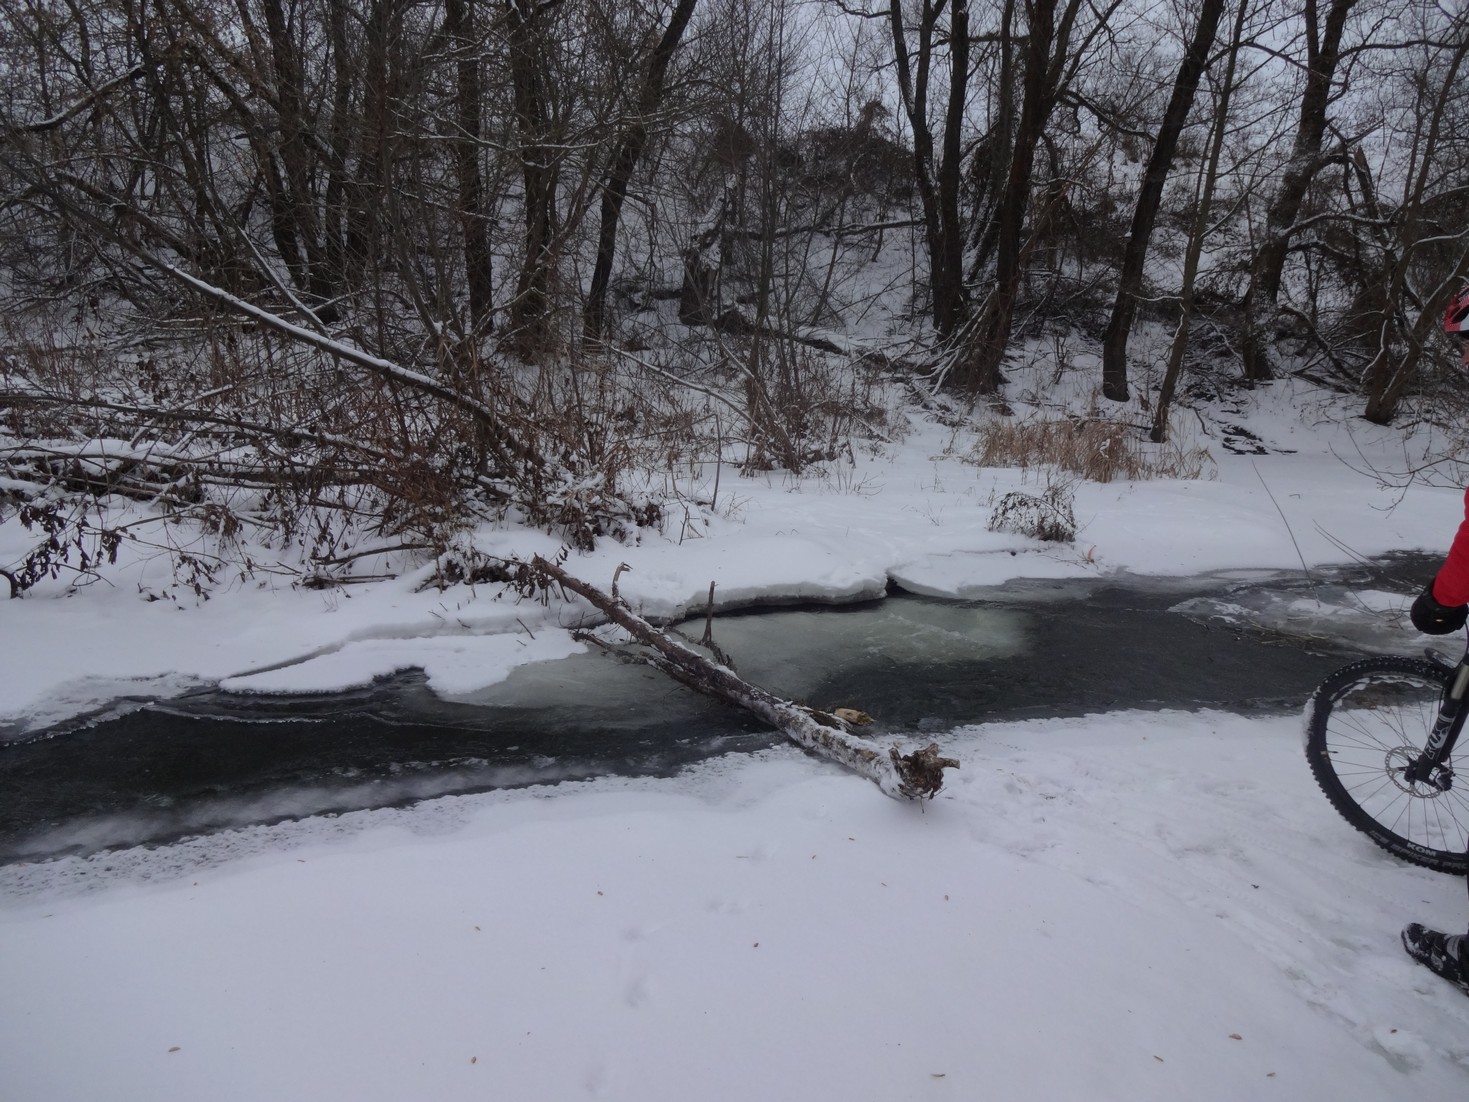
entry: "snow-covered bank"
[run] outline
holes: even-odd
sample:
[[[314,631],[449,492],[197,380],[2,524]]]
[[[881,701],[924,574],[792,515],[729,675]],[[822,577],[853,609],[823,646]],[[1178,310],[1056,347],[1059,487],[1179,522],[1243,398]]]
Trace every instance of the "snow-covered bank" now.
[[[1214,713],[1127,713],[959,730],[944,741],[965,763],[942,797],[926,807],[899,803],[792,749],[710,762],[673,781],[617,781],[471,797],[232,834],[178,848],[0,870],[0,1058],[6,1097],[29,1102],[467,1098],[746,1099],[1027,1099],[1460,1098],[1469,1088],[1469,1000],[1403,956],[1395,936],[1406,919],[1456,923],[1465,915],[1462,882],[1396,864],[1339,821],[1309,781],[1294,718],[1251,720]]]
[[[989,529],[994,502],[1012,489],[1040,493],[1046,478],[966,463],[973,435],[916,419],[907,438],[800,480],[778,474],[742,479],[725,470],[713,511],[696,509],[644,534],[636,547],[611,542],[568,563],[577,575],[606,587],[621,563],[620,589],[644,614],[665,620],[703,609],[712,580],[721,608],[807,600],[839,602],[881,597],[890,580],[916,593],[961,597],[1014,578],[1097,578],[1116,571],[1175,576],[1230,569],[1293,569],[1408,548],[1443,548],[1462,514],[1458,489],[1417,485],[1405,491],[1381,483],[1369,472],[1407,469],[1402,434],[1348,421],[1318,420],[1291,383],[1280,383],[1240,400],[1250,407],[1229,415],[1276,452],[1255,456],[1234,455],[1215,444],[1213,479],[1073,485],[1078,534],[1071,544],[1049,544]],[[295,589],[267,572],[221,587],[204,603],[171,579],[166,562],[159,558],[129,566],[72,594],[53,583],[0,608],[8,661],[0,665],[0,727],[33,730],[129,694],[167,696],[203,682],[256,691],[331,690],[414,665],[427,671],[430,684],[445,696],[466,695],[502,679],[518,663],[551,659],[578,649],[568,632],[586,613],[575,606],[500,598],[498,586],[423,588],[432,568],[414,568],[397,579],[326,591]],[[556,543],[542,532],[485,529],[474,537],[481,550],[497,554],[555,554]],[[13,519],[0,527],[0,551],[10,552],[30,538]],[[713,497],[713,470],[707,484],[684,487],[690,497]]]

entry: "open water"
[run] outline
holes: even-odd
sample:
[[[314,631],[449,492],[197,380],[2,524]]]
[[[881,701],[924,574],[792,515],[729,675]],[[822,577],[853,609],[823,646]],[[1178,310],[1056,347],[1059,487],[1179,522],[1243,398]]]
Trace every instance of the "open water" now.
[[[783,738],[736,709],[700,696],[643,667],[595,654],[518,669],[507,682],[469,698],[446,701],[429,692],[421,674],[409,671],[347,693],[294,697],[233,695],[207,690],[0,745],[0,865],[141,844],[159,844],[230,827],[407,803],[445,795],[608,775],[670,775],[696,760],[773,745]],[[716,619],[715,637],[749,681],[821,707],[857,707],[875,716],[874,736],[915,735],[997,720],[1081,714],[1125,708],[1296,710],[1324,675],[1362,651],[1414,648],[1420,642],[1392,611],[1360,606],[1358,589],[1399,592],[1406,602],[1437,561],[1406,555],[1304,576],[1250,573],[1171,581],[1131,578],[1085,583],[1025,582],[994,588],[975,600],[956,602],[899,594],[864,605],[736,614]]]

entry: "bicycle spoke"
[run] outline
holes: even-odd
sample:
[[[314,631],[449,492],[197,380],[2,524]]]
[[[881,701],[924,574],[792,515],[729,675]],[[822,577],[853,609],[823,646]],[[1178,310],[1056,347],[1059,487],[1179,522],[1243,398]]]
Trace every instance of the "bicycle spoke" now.
[[[1379,844],[1399,856],[1446,871],[1464,868],[1469,840],[1469,786],[1452,785],[1451,762],[1444,762],[1444,769],[1411,783],[1405,779],[1409,768],[1418,759],[1438,716],[1449,673],[1420,659],[1384,658],[1366,660],[1345,668],[1325,683],[1314,699],[1308,721],[1308,758],[1324,792],[1340,813]]]
[[[1445,844],[1450,843],[1456,834],[1458,823],[1450,808],[1435,800],[1432,811],[1438,838]],[[1446,818],[1449,825],[1444,824]]]
[[[1465,827],[1469,819],[1469,800],[1460,789],[1451,789],[1445,796],[1444,810],[1458,829],[1459,838],[1461,842],[1469,843],[1469,827]]]
[[[1341,725],[1355,730],[1362,736],[1360,740],[1341,739],[1365,749],[1382,748],[1386,747],[1377,731],[1368,728],[1365,722],[1357,719],[1355,713],[1343,713],[1340,717],[1342,721]],[[1377,713],[1368,713],[1376,717]]]
[[[1363,794],[1361,790],[1368,781],[1349,789],[1354,799],[1365,807],[1370,800],[1386,789],[1391,792],[1399,791],[1389,778],[1380,780],[1377,786],[1369,792]]]

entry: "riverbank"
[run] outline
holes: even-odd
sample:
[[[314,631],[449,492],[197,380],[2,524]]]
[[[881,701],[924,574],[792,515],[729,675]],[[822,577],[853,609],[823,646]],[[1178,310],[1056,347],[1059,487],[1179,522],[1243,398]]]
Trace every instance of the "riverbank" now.
[[[1346,416],[1332,398],[1296,381],[1282,381],[1235,398],[1227,412],[1201,411],[1198,443],[1213,455],[1204,478],[1095,484],[1042,473],[974,466],[972,433],[911,415],[906,435],[800,480],[773,473],[747,479],[712,469],[686,488],[690,508],[628,545],[606,541],[593,553],[572,555],[567,567],[604,588],[618,575],[619,591],[647,616],[667,620],[704,610],[711,581],[720,609],[810,601],[835,603],[879,599],[893,586],[913,593],[962,598],[1011,579],[1099,579],[1117,571],[1149,576],[1184,576],[1239,569],[1294,570],[1407,549],[1443,549],[1462,515],[1461,489],[1407,478],[1426,444]],[[203,596],[176,582],[165,558],[125,542],[118,567],[90,585],[69,589],[60,578],[0,608],[7,660],[0,669],[0,736],[19,738],[128,696],[161,700],[204,686],[263,693],[343,690],[407,668],[423,669],[430,689],[448,699],[472,698],[527,663],[554,660],[584,649],[570,634],[589,614],[573,600],[521,600],[496,585],[433,587],[434,564],[397,563],[397,578],[324,590],[301,588],[266,570],[226,581]],[[995,506],[1009,492],[1036,494],[1064,483],[1077,521],[1074,541],[1050,543],[990,528]],[[472,540],[481,551],[499,555],[556,554],[558,544],[543,532],[507,527],[478,531]],[[1361,601],[1386,616],[1399,612],[1403,595],[1366,592]],[[13,550],[32,537],[13,519],[0,526],[0,551]],[[1244,426],[1261,454],[1238,455],[1224,446]],[[255,562],[266,563],[281,550],[254,548]]]

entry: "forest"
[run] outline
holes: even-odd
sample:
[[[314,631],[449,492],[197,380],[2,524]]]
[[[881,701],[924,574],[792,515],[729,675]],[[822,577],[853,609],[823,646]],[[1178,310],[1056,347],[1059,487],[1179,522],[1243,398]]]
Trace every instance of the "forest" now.
[[[1440,330],[1445,303],[1469,278],[1469,10],[1455,0],[782,0],[0,0],[0,519],[18,518],[35,541],[0,569],[15,597],[47,578],[103,570],[123,540],[153,539],[201,594],[226,569],[254,570],[244,539],[299,549],[299,582],[330,586],[374,576],[355,569],[387,551],[437,557],[441,579],[530,583],[462,538],[480,523],[541,526],[575,549],[667,524],[673,509],[714,507],[688,488],[690,472],[810,471],[901,435],[903,408],[1015,429],[1006,365],[1025,348],[1049,348],[1057,378],[1090,372],[1091,406],[1048,422],[1163,445],[1191,388],[1258,387],[1289,374],[1348,395],[1368,423],[1456,417],[1460,352]],[[182,527],[211,535],[208,554],[167,534]]]

